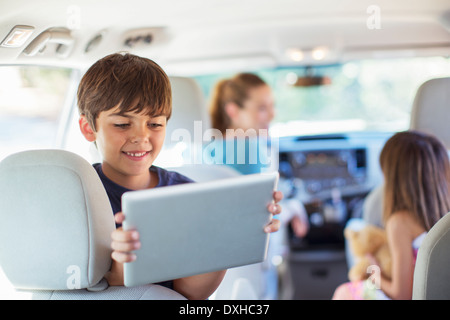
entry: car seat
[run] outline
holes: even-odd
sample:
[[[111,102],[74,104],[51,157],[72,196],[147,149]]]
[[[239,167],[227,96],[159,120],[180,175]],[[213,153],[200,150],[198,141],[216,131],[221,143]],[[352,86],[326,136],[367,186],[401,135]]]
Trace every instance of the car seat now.
[[[423,242],[419,250],[414,273],[413,292],[413,299],[450,299],[450,271],[447,266],[450,258],[450,252],[448,248],[450,244],[450,215],[448,214],[436,223],[428,233]],[[437,136],[444,144],[449,151],[450,149],[450,128],[449,124],[450,114],[450,77],[429,80],[420,87],[416,96],[411,121],[411,127]]]
[[[450,260],[450,214],[447,214],[434,225],[427,234],[420,247],[418,253],[414,272],[413,289],[413,300],[450,300],[450,268],[447,267]]]
[[[17,153],[4,158],[0,165],[0,241],[2,245],[0,252],[0,298],[9,299],[185,299],[181,295],[167,288],[151,284],[138,287],[109,286],[103,276],[109,271],[111,264],[110,236],[115,227],[112,211],[107,195],[95,170],[86,160],[71,152],[60,150],[34,150]]]
[[[155,162],[156,165],[160,165],[164,167],[180,166],[186,164],[201,163],[203,133],[210,128],[210,122],[205,103],[204,97],[200,87],[194,79],[183,77],[169,77],[172,88],[172,114],[167,124],[164,146]]]
[[[439,138],[441,140],[448,150],[450,150],[450,128],[449,124],[450,114],[450,77],[439,78],[428,80],[420,86],[416,94],[411,114],[410,128],[432,134]]]

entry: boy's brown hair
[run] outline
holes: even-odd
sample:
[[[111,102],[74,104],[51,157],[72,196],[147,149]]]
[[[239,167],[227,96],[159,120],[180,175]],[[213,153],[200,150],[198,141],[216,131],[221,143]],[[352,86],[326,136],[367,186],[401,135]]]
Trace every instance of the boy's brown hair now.
[[[144,111],[150,116],[166,116],[168,120],[171,116],[172,106],[171,84],[168,77],[161,67],[152,60],[127,53],[117,53],[106,56],[92,65],[83,76],[79,85],[77,94],[79,111],[81,115],[85,115],[92,129],[96,130],[96,120],[100,112],[109,110],[117,106],[119,107],[120,113],[133,112],[140,113]]]

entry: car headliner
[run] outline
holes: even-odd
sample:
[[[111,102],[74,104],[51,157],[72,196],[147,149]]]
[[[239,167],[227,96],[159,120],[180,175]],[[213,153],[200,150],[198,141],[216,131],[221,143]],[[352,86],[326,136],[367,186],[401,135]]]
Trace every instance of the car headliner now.
[[[104,55],[119,51],[128,51],[152,58],[172,74],[188,74],[194,72],[218,71],[243,68],[322,64],[336,63],[356,58],[363,58],[429,55],[447,55],[450,51],[450,2],[446,0],[377,0],[375,6],[372,0],[319,0],[315,1],[297,0],[188,0],[126,0],[76,0],[41,0],[37,1],[21,0],[0,0],[0,40],[4,39],[15,25],[25,25],[34,27],[34,33],[21,48],[0,48],[0,64],[16,63],[61,65],[85,68]],[[50,28],[66,28],[74,40],[74,45],[68,57],[59,59],[55,54],[56,45],[48,45],[44,52],[30,57],[22,52],[40,33]],[[320,61],[309,59],[294,61],[288,58],[287,51],[293,48],[308,52],[317,47],[326,47],[329,52],[327,58]],[[150,34],[152,42],[147,43],[140,41],[130,48],[125,41]],[[86,52],[87,44],[99,34],[103,37],[97,46]],[[374,18],[379,18],[377,26],[369,26]]]

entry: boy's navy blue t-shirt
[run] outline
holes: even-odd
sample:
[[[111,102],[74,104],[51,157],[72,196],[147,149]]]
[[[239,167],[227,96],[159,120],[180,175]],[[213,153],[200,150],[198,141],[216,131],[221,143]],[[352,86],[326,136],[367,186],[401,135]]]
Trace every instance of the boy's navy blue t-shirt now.
[[[112,181],[103,174],[100,162],[93,165],[97,172],[105,188],[107,194],[109,198],[112,209],[114,214],[121,211],[121,198],[123,193],[131,190],[121,186]],[[156,166],[151,166],[150,171],[157,173],[158,179],[158,183],[156,187],[161,187],[180,184],[194,182],[194,181],[178,173],[173,171],[169,171]],[[164,281],[166,282],[157,283],[160,285],[173,289],[173,281]],[[116,224],[116,227],[120,227],[120,225]]]
[[[100,162],[93,165],[97,172],[105,188],[110,201],[111,206],[114,214],[121,211],[121,198],[124,193],[131,190],[121,186],[107,178],[104,174]],[[154,188],[181,184],[186,183],[190,183],[194,182],[194,181],[185,176],[173,171],[169,171],[156,166],[151,166],[150,171],[157,173],[158,179],[158,185]],[[116,225],[117,228],[121,225]]]

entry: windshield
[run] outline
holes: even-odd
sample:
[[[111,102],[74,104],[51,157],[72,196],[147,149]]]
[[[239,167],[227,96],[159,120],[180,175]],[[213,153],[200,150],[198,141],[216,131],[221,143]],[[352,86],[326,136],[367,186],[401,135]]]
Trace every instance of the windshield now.
[[[324,134],[354,131],[382,131],[389,132],[405,130],[409,127],[410,114],[415,94],[419,86],[428,79],[446,76],[450,76],[450,59],[441,57],[416,58],[381,60],[368,60],[354,61],[339,65],[326,66],[281,68],[255,71],[273,88],[276,104],[276,115],[270,129],[272,136]],[[211,91],[215,83],[220,79],[234,75],[232,74],[217,74],[215,75],[203,75],[195,77],[203,89],[206,97],[210,98]],[[321,85],[313,85],[320,81]]]

